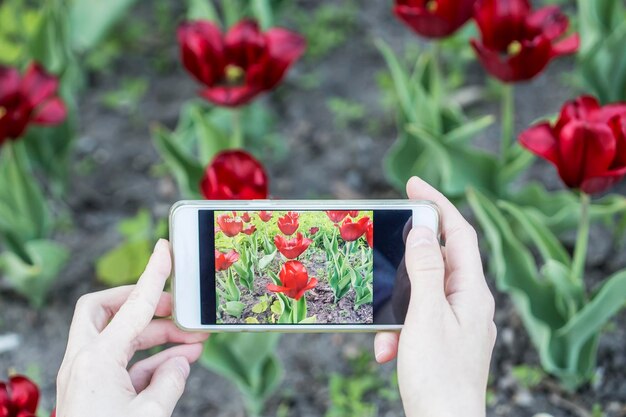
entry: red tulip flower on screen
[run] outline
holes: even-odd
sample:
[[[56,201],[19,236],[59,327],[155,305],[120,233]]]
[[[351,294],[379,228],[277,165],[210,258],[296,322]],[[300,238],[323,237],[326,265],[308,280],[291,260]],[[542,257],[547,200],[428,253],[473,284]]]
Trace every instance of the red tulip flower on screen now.
[[[395,0],[394,14],[403,22],[418,34],[428,38],[443,38],[451,35],[465,24],[473,16],[473,7],[476,0]]]
[[[276,235],[274,239],[275,245],[279,252],[283,255],[288,259],[294,259],[301,255],[309,246],[312,242],[312,240],[308,238],[303,237],[302,233],[298,233],[296,237],[288,239],[280,235]]]
[[[272,212],[263,211],[259,211],[261,212],[258,212],[259,217],[263,222],[267,222],[272,219],[273,215]]]
[[[243,233],[247,235],[251,235],[256,231],[256,227],[255,225],[251,225],[246,228],[242,230],[242,234]]]
[[[279,278],[282,285],[268,284],[266,288],[270,291],[278,293],[282,293],[293,299],[298,300],[303,296],[305,292],[313,288],[317,285],[318,281],[315,277],[310,278],[306,269],[303,264],[298,261],[287,261],[282,267],[279,273]]]
[[[229,237],[233,237],[242,232],[243,228],[243,222],[240,218],[232,216],[228,214],[223,214],[218,216],[217,221],[218,225],[220,229],[225,235]]]
[[[282,79],[290,67],[303,53],[306,47],[305,39],[298,34],[281,28],[272,28],[265,32],[261,31],[257,23],[251,20],[243,20],[236,24],[225,34],[212,22],[200,20],[184,23],[178,28],[177,35],[182,61],[187,71],[206,87],[199,93],[205,99],[219,106],[236,107],[247,103],[261,93],[273,89]]]
[[[335,210],[333,211],[326,211],[326,213],[330,220],[334,223],[339,223],[351,212],[347,211],[339,210]]]
[[[358,222],[353,222],[351,218],[348,217],[339,227],[340,234],[342,238],[346,241],[354,241],[360,238],[365,233],[367,228],[370,221],[369,217],[362,217]]]
[[[44,125],[55,125],[65,121],[67,111],[64,103],[58,96],[58,79],[52,75],[48,74],[41,65],[33,62],[22,77],[16,68],[0,66],[0,146],[9,139],[14,140],[22,136],[26,131],[29,124]]]
[[[250,214],[248,212],[244,212],[241,216],[241,218],[245,223],[249,223],[251,220]]]
[[[222,200],[239,199],[243,200],[264,199],[268,197],[268,178],[264,167],[253,156],[242,150],[227,150],[217,154],[206,170],[200,185],[204,198],[211,200]]]
[[[35,417],[39,399],[39,388],[30,380],[24,376],[16,375],[9,378],[8,382],[0,381],[0,416],[5,417]]]
[[[310,236],[311,235],[315,235],[319,231],[319,227],[311,227],[309,231]]]
[[[238,261],[240,256],[237,251],[233,249],[226,253],[221,252],[215,249],[215,271],[222,271],[226,270],[231,267],[234,263]]]
[[[373,235],[374,231],[373,222],[370,220],[367,225],[365,234],[367,242],[370,248],[373,248]]]
[[[490,74],[504,82],[515,82],[529,80],[541,73],[552,59],[562,56],[575,53],[579,45],[579,34],[563,37],[569,26],[568,18],[556,5],[548,6],[533,11],[529,0],[479,0],[476,5],[475,18],[481,34],[481,40],[472,39],[471,43],[483,65]]]
[[[626,176],[626,103],[619,103],[601,106],[595,98],[588,96],[583,96],[565,104],[554,126],[547,122],[539,123],[522,132],[519,139],[522,145],[538,156],[548,161],[554,165],[564,183],[570,188],[579,189],[588,194],[601,193]]]
[[[288,212],[283,216],[278,218],[277,224],[280,231],[284,234],[289,236],[294,234],[297,230],[299,226],[299,214],[296,212]]]

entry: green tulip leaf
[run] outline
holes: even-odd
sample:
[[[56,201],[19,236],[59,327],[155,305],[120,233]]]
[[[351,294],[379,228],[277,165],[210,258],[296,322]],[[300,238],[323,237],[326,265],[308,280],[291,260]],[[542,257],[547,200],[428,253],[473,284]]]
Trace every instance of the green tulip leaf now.
[[[144,270],[152,252],[152,240],[141,239],[125,242],[111,250],[97,260],[96,265],[96,273],[98,280],[110,287],[113,287],[135,283]]]
[[[24,263],[22,259],[11,252],[0,253],[0,265],[6,280],[16,292],[28,299],[31,305],[36,308],[41,308],[50,287],[65,265],[69,257],[69,253],[66,248],[55,242],[48,240],[36,240],[25,243],[25,249],[33,264]]]

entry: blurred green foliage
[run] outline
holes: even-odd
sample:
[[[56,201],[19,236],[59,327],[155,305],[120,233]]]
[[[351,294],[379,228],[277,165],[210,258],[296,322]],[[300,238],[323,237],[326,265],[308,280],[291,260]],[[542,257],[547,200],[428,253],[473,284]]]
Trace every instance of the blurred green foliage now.
[[[123,238],[122,243],[99,258],[96,263],[96,275],[101,282],[111,287],[135,283],[143,271],[151,255],[154,244],[158,239],[167,237],[168,231],[166,219],[155,222],[147,209],[140,209],[136,216],[120,221],[118,225],[118,231]]]

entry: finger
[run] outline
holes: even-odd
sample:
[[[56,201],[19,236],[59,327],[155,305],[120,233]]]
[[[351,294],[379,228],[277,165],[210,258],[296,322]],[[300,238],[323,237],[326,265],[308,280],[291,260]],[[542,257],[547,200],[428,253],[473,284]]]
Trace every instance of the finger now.
[[[160,239],[157,243],[144,272],[135,286],[108,325],[101,333],[101,341],[113,354],[117,354],[121,361],[125,362],[131,349],[133,340],[139,336],[152,320],[166,281],[171,273],[171,258],[168,241]]]
[[[142,391],[149,385],[155,371],[168,360],[178,357],[182,357],[186,359],[188,363],[193,363],[200,357],[203,347],[202,343],[196,343],[192,344],[184,344],[169,348],[136,363],[130,368],[129,373],[133,385],[137,393]]]
[[[117,312],[122,304],[124,303],[135,286],[133,285],[127,285],[84,295],[77,302],[69,333],[67,349],[65,357],[70,359],[81,349],[92,342],[97,336],[106,326],[109,321]],[[156,308],[155,315],[161,317],[171,316],[172,308],[171,295],[168,293],[162,293]]]
[[[476,232],[456,208],[445,196],[418,177],[412,177],[407,184],[407,193],[410,199],[421,199],[433,201],[440,208],[442,227],[442,236],[445,242],[447,255],[446,265],[449,272],[460,271],[465,275],[462,282],[451,284],[459,286],[459,290],[470,287],[483,286],[485,283]]]
[[[170,319],[161,319],[159,320],[152,320],[144,330],[133,342],[133,348],[128,360],[130,360],[135,351],[148,349],[168,343],[196,343],[205,341],[210,336],[206,333],[192,333],[181,330]]]
[[[394,359],[397,355],[399,337],[399,333],[393,332],[380,332],[375,335],[374,345],[375,357],[377,362],[382,364],[390,361]]]
[[[442,253],[435,234],[430,228],[420,226],[412,229],[409,234],[405,249],[405,262],[411,286],[409,309],[410,311],[412,305],[430,305],[438,303],[445,300],[444,285],[444,279],[445,271]]]
[[[141,412],[139,415],[149,415],[152,417],[170,417],[176,404],[182,395],[190,370],[189,362],[186,357],[178,356],[167,360],[157,367],[153,374],[149,385],[136,397],[135,401]]]

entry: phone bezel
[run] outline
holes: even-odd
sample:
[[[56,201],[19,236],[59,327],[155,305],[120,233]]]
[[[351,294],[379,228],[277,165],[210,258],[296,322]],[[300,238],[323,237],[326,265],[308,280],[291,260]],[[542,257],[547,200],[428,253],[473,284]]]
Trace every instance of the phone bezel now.
[[[376,210],[411,209],[413,213],[413,227],[418,225],[428,227],[439,235],[440,231],[440,215],[438,207],[433,202],[421,200],[250,200],[246,201],[236,200],[184,200],[176,203],[170,208],[169,229],[173,263],[172,268],[172,317],[177,326],[186,331],[225,332],[327,332],[354,332],[399,331],[403,325],[357,324],[329,324],[283,325],[261,324],[249,325],[245,324],[229,325],[222,324],[206,325],[201,323],[200,307],[199,246],[198,210],[256,211],[260,210],[287,211],[310,210]]]

